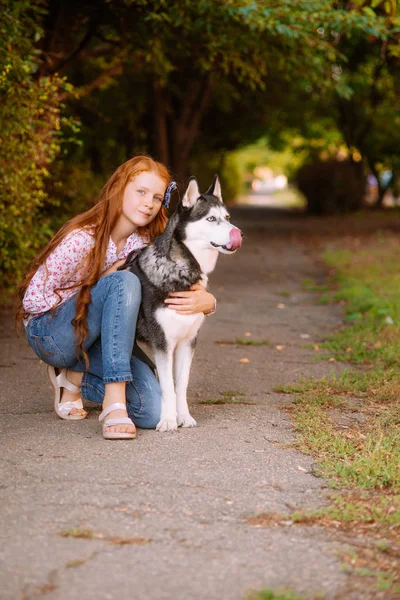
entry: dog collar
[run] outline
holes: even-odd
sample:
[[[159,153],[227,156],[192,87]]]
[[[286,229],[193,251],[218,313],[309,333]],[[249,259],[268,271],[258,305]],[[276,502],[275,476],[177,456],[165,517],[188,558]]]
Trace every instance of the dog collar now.
[[[170,197],[172,192],[177,189],[177,185],[175,181],[171,181],[167,188],[165,192],[164,197],[162,204],[167,208],[169,207],[170,201]]]

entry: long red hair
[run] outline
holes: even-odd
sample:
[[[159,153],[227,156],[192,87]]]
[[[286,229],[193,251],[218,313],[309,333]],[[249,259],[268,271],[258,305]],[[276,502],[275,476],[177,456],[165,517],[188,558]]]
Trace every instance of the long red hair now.
[[[88,306],[91,300],[90,293],[91,288],[99,279],[104,266],[107,248],[112,231],[121,213],[124,192],[128,183],[142,172],[153,172],[168,185],[171,180],[171,176],[166,167],[162,164],[147,156],[138,156],[127,161],[118,168],[107,182],[101,191],[95,205],[89,210],[74,217],[65,223],[42,251],[31,263],[18,292],[19,298],[19,304],[16,316],[17,324],[28,316],[23,306],[23,299],[27,288],[36,271],[64,238],[72,231],[90,225],[95,242],[84,262],[84,270],[81,280],[73,285],[55,290],[55,293],[65,289],[78,289],[76,308],[76,316],[72,322],[76,334],[77,356],[83,356],[88,367],[88,357],[82,345],[88,334],[86,320]],[[167,221],[166,209],[162,205],[160,211],[152,222],[145,227],[137,230],[140,235],[153,239],[164,231]],[[59,301],[53,309],[61,302],[61,295]]]

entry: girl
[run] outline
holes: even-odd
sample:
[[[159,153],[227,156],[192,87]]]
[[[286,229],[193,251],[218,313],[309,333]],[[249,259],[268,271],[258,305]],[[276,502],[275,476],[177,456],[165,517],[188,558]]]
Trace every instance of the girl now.
[[[103,437],[107,439],[132,439],[136,436],[135,424],[143,428],[154,428],[159,421],[161,410],[161,395],[158,382],[147,363],[132,355],[137,317],[141,299],[141,291],[139,279],[129,271],[116,271],[131,251],[138,250],[162,233],[167,223],[166,209],[171,188],[171,177],[165,166],[146,156],[139,156],[131,159],[120,166],[105,185],[95,206],[86,212],[73,218],[64,225],[33,262],[19,291],[20,305],[17,314],[17,321],[23,320],[28,341],[33,350],[48,366],[48,375],[53,386],[55,411],[60,418],[68,420],[81,420],[87,416],[81,398],[102,403]],[[215,298],[197,283],[189,291],[173,293],[165,302],[180,314],[211,313],[215,308]]]

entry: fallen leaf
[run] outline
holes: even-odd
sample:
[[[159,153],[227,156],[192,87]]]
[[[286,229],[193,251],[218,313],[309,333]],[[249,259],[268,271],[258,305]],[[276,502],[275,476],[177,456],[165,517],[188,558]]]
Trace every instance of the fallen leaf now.
[[[334,357],[330,357],[328,360],[328,362],[336,362],[336,359]]]
[[[286,348],[286,346],[284,345],[276,345],[276,349],[280,351]]]
[[[74,559],[70,561],[66,564],[67,568],[73,568],[78,567],[84,564],[91,558],[91,556],[80,559]]]
[[[238,361],[241,363],[250,363],[250,360],[247,358],[242,358]]]
[[[222,343],[221,344],[220,342],[219,347],[226,347],[226,344]]]
[[[152,540],[150,538],[136,537],[127,538],[129,537],[108,537],[104,540],[113,545],[143,545],[148,543]]]
[[[249,337],[253,334],[250,332],[245,332],[244,336],[247,337]]]
[[[381,341],[377,341],[374,345],[374,348],[380,348],[382,346],[382,342]]]
[[[283,303],[278,303],[277,306],[278,309],[283,309],[285,308],[285,304]]]
[[[346,349],[346,353],[349,353],[353,350],[351,349],[353,348],[349,347],[347,348]]]
[[[318,345],[314,345],[313,348],[315,351],[319,351],[320,349]]]

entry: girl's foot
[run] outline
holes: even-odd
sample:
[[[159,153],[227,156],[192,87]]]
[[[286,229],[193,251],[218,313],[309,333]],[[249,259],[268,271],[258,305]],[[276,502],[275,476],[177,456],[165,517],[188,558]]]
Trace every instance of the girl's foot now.
[[[104,420],[103,427],[103,436],[107,439],[132,439],[136,434],[136,427],[128,416],[126,408],[126,382],[113,382],[105,385],[105,394],[102,408],[104,408],[99,418],[100,422]]]
[[[75,384],[80,384],[82,377],[82,373],[75,373],[66,369],[56,370],[54,367],[48,366],[48,375],[54,389],[55,394],[54,401],[54,406],[56,414],[61,418],[65,420],[83,420],[88,414],[83,408],[80,396],[80,387]],[[67,374],[77,382],[75,383],[68,379]]]
[[[79,388],[77,392],[71,391],[67,388],[63,388],[60,403],[68,402],[73,402],[77,401],[81,398],[81,394],[80,390],[82,379],[83,374],[81,372],[77,372],[68,370],[66,372],[66,377],[69,382]],[[72,408],[69,414],[72,416],[82,416],[83,419],[89,414],[85,409],[81,408]]]
[[[134,439],[136,436],[136,429],[133,423],[127,414],[126,408],[124,403],[120,403],[116,402],[105,407],[103,402],[103,410],[99,417],[99,421],[103,421],[103,437],[106,439]]]

